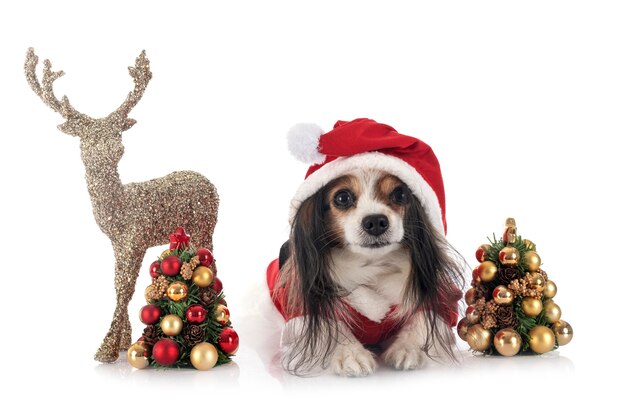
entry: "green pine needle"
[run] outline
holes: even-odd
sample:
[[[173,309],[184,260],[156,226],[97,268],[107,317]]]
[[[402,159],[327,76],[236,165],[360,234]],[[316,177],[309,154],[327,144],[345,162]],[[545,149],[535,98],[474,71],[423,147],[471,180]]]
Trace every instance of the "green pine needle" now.
[[[529,332],[532,328],[536,326],[536,322],[535,318],[529,317],[524,313],[521,307],[522,302],[523,298],[518,296],[513,303],[513,308],[518,320],[518,324],[517,331],[522,338],[522,346],[521,351],[523,352],[529,350]]]

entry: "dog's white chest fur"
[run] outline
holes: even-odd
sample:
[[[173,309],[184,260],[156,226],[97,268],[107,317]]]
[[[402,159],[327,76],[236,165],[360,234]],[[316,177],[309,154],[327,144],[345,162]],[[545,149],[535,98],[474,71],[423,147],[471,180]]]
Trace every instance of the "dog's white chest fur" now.
[[[370,257],[354,253],[346,249],[334,249],[332,253],[332,262],[331,269],[337,283],[350,293],[343,299],[356,310],[369,319],[376,322],[381,322],[392,306],[401,303],[404,290],[410,270],[410,264],[408,252],[403,249],[388,251],[381,249],[372,250]]]

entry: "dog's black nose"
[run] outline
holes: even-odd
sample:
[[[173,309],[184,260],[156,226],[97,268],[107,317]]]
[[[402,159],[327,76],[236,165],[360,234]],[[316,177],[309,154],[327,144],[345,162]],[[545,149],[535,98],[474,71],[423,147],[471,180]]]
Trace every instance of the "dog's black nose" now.
[[[373,214],[365,217],[362,221],[362,226],[365,231],[366,232],[371,235],[378,236],[384,233],[388,229],[389,225],[388,219],[385,215],[381,214]]]

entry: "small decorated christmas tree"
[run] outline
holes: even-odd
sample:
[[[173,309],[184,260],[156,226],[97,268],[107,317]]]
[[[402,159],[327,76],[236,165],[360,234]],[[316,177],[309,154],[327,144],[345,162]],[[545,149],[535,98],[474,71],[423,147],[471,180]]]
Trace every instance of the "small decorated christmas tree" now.
[[[222,283],[216,276],[215,262],[211,250],[204,248],[193,249],[189,247],[189,237],[181,226],[170,237],[170,248],[162,253],[158,260],[154,261],[149,268],[153,283],[146,288],[145,295],[148,304],[140,310],[140,319],[146,326],[140,339],[128,349],[127,357],[130,364],[136,368],[145,368],[149,366],[164,367],[194,367],[200,370],[207,370],[230,361],[238,347],[238,335],[231,327],[229,313],[222,291]]]
[[[466,316],[457,324],[457,331],[460,337],[469,344],[472,350],[489,354],[496,352],[504,356],[513,356],[519,353],[530,351],[539,354],[543,354],[570,342],[573,336],[572,326],[561,319],[561,308],[552,300],[558,291],[556,285],[540,267],[541,259],[537,253],[535,244],[518,236],[515,220],[510,218],[506,220],[503,237],[499,240],[494,237],[489,244],[482,244],[476,252],[476,257],[480,265],[473,270],[472,288],[465,293],[465,299],[468,305]]]

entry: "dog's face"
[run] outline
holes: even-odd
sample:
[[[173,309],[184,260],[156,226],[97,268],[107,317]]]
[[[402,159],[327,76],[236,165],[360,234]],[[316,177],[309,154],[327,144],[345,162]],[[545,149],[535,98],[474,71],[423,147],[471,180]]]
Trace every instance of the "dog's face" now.
[[[325,201],[327,209],[325,217],[326,223],[336,244],[341,247],[346,247],[357,253],[370,255],[375,254],[379,255],[399,248],[405,235],[404,222],[405,213],[412,196],[406,184],[393,175],[376,170],[360,169],[332,181],[327,188]]]

